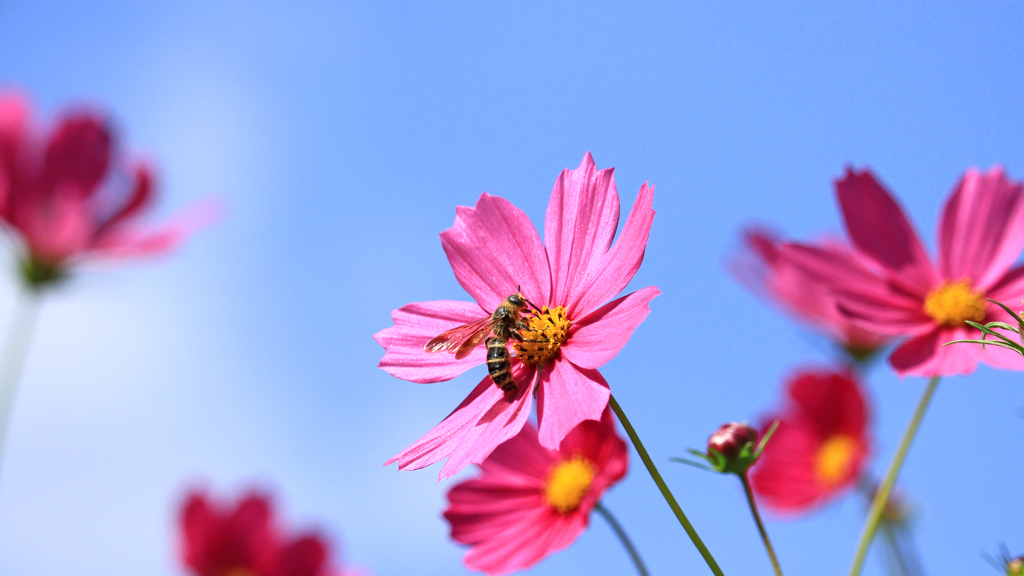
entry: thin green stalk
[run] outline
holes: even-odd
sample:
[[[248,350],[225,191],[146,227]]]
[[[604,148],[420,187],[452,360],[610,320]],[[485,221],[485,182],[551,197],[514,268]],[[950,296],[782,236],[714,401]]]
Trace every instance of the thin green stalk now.
[[[711,570],[717,576],[724,576],[717,563],[700,538],[688,520],[649,456],[640,439],[621,408],[613,396],[610,396],[610,404],[627,433],[655,483],[689,537],[703,557]]]
[[[858,544],[849,574],[853,576],[859,576],[872,540],[877,531],[883,512],[907,454],[938,385],[940,377],[931,378],[905,431],[898,449],[887,471],[882,484],[877,491],[870,507]]]
[[[20,287],[16,296],[9,327],[0,354],[0,468],[2,468],[4,449],[18,383],[27,354],[38,311],[38,292],[30,287]]]
[[[635,547],[625,531],[614,516],[611,513],[600,501],[595,506],[595,510],[606,520],[621,542],[632,560],[640,576],[650,576],[643,561]]]
[[[747,500],[759,532],[771,561],[776,576],[783,576],[782,569],[762,521],[746,473],[739,475],[747,498]]]

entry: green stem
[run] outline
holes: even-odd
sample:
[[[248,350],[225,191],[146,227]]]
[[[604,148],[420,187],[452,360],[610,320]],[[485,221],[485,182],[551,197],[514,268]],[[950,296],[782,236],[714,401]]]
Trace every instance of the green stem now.
[[[713,573],[717,576],[724,576],[717,563],[700,538],[688,520],[649,456],[640,439],[621,408],[613,396],[610,396],[610,404],[627,433],[650,474],[660,491],[693,543],[701,554]]]
[[[759,513],[746,473],[744,472],[740,477],[747,499],[750,508],[757,527],[773,566],[776,576],[783,576],[782,569],[769,538]]]
[[[635,547],[623,528],[607,508],[599,501],[595,506],[595,510],[606,520],[621,542],[632,560],[640,576],[650,576],[646,568],[643,561]]]
[[[877,531],[883,512],[907,454],[938,385],[940,377],[936,376],[931,378],[919,402],[912,418],[902,438],[901,442],[885,476],[882,484],[877,491],[870,507],[858,544],[849,574],[853,576],[859,576],[872,540]]]
[[[38,292],[30,287],[21,287],[17,294],[8,331],[0,356],[0,468],[2,468],[4,450],[17,386],[27,354],[38,310]]]

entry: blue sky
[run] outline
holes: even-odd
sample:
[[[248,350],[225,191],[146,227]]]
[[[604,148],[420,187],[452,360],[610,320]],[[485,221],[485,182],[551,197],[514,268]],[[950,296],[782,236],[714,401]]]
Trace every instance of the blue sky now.
[[[364,2],[8,2],[0,5],[0,82],[28,89],[48,115],[74,101],[102,102],[116,117],[127,145],[156,159],[161,171],[163,217],[199,198],[215,195],[230,205],[230,216],[165,261],[89,271],[46,301],[19,394],[0,483],[0,572],[8,574],[180,575],[174,544],[174,508],[185,487],[201,482],[226,495],[253,484],[272,487],[296,526],[321,526],[342,543],[344,558],[379,575],[465,573],[440,514],[447,483],[436,484],[437,468],[404,473],[380,464],[432,427],[460,401],[484,371],[429,387],[399,381],[375,368],[383,351],[369,336],[390,324],[390,310],[412,301],[463,298],[436,237],[453,223],[455,205],[472,205],[483,190],[510,199],[540,225],[552,184],[563,167],[575,167],[588,149],[601,167],[612,166],[625,207],[645,180],[656,184],[656,217],[644,265],[630,289],[656,284],[663,292],[628,346],[602,371],[658,462],[697,446],[722,422],[755,417],[776,403],[781,380],[797,366],[828,362],[827,347],[740,287],[723,269],[742,226],[757,220],[804,239],[839,228],[830,182],[849,164],[872,167],[893,189],[931,247],[940,204],[964,168],[1002,163],[1015,178],[1024,175],[1024,7],[1019,3],[717,2],[509,4]],[[1020,376],[984,369],[943,383],[902,477],[918,511],[916,539],[931,573],[986,573],[980,551],[994,552],[1001,541],[1024,553],[1021,444],[1024,430]],[[769,572],[736,482],[666,463],[662,472],[727,574]],[[656,574],[707,572],[636,460],[633,471],[607,498]],[[787,575],[839,573],[848,566],[863,512],[851,497],[801,521],[768,521]],[[897,378],[881,365],[870,374],[881,470],[925,382]],[[628,561],[606,526],[596,517],[591,528],[572,548],[541,563],[532,573],[629,573]],[[9,313],[13,289],[0,283],[0,315]],[[870,559],[867,574],[881,574],[879,561]],[[730,340],[714,331],[730,325]]]

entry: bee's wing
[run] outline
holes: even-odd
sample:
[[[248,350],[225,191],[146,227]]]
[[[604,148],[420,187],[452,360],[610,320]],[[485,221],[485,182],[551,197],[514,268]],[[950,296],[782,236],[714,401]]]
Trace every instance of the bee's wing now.
[[[467,355],[471,350],[485,338],[492,328],[492,320],[490,316],[448,330],[427,342],[424,346],[424,351],[430,353],[446,351],[453,353],[459,360]],[[467,349],[466,346],[469,342],[473,342]]]

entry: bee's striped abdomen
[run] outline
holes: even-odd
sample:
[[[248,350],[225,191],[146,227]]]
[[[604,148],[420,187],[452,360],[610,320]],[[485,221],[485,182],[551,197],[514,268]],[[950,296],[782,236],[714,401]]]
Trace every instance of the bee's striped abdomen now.
[[[490,377],[496,386],[507,392],[513,391],[518,388],[514,380],[510,371],[510,358],[507,346],[507,340],[495,337],[486,339],[485,344],[487,348],[487,365]]]

